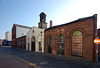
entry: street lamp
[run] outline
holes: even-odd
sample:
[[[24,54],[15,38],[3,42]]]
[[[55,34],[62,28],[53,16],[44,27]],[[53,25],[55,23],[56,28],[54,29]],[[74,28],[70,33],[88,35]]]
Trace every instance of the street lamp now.
[[[40,34],[41,32],[41,46],[40,49],[42,53],[42,34],[43,32],[41,30]]]

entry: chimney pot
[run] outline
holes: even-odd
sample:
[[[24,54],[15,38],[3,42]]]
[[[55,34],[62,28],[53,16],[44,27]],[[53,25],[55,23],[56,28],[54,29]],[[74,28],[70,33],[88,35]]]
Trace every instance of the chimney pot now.
[[[52,20],[50,20],[50,27],[52,27]]]

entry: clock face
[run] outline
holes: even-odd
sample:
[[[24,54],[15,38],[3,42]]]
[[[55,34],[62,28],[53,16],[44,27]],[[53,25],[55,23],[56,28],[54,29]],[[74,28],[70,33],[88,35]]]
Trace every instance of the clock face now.
[[[43,24],[43,27],[46,27],[46,24]]]

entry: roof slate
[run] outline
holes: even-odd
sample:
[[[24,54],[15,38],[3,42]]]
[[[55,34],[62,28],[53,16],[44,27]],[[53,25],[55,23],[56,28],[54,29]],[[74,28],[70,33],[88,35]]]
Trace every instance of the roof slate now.
[[[14,25],[19,27],[31,29],[32,27],[25,26],[17,24]]]

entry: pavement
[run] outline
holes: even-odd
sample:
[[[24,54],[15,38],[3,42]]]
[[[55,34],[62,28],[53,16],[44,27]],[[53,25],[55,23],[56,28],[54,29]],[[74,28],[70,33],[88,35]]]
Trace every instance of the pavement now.
[[[46,53],[41,53],[30,51],[28,51],[24,49],[15,48],[7,47],[0,47],[0,68],[100,68],[100,62],[97,63],[85,61],[80,59],[75,58],[67,57],[61,55],[57,55]]]
[[[87,65],[95,67],[99,67],[100,68],[100,57],[98,57],[98,62],[93,62],[80,59],[76,58],[68,57],[61,55],[56,55],[48,53],[44,53],[44,56],[47,56],[52,58],[61,59],[61,60],[73,62],[81,64]]]

